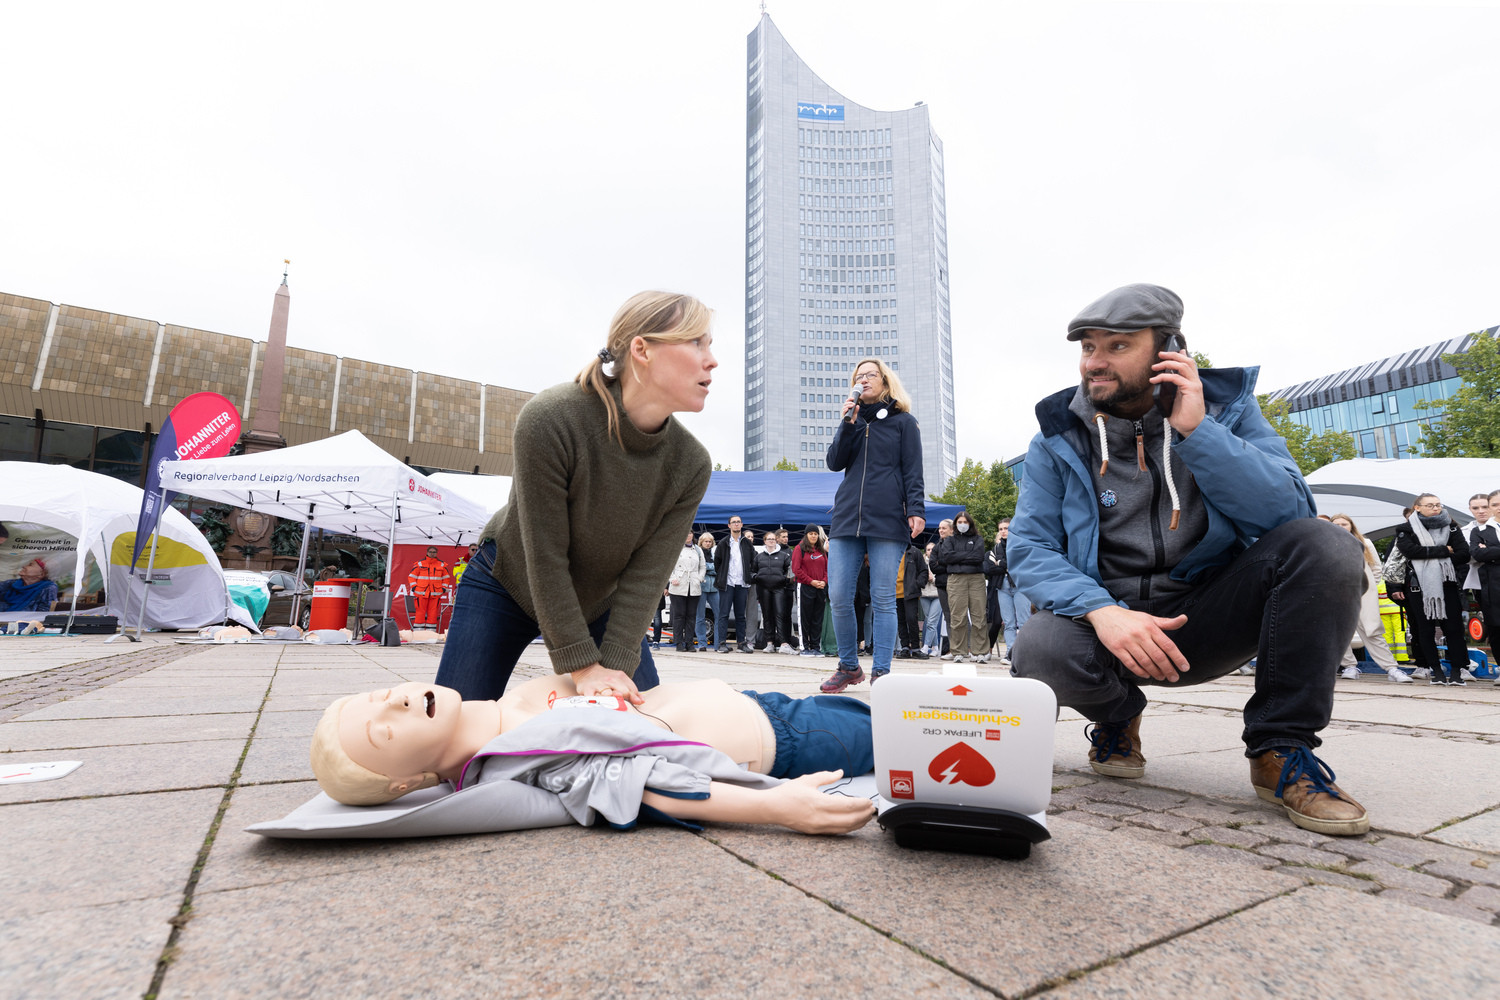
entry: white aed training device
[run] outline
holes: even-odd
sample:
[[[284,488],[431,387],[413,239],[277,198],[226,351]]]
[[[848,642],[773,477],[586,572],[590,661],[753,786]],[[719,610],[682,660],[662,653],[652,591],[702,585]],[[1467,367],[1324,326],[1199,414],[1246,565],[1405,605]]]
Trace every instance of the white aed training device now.
[[[992,854],[1004,857],[1027,857],[1031,844],[1048,838],[1044,816],[1051,794],[1057,703],[1051,688],[1039,681],[1023,678],[901,674],[891,673],[872,686],[871,703],[876,787],[888,806],[879,813],[880,826],[894,830],[901,846]]]

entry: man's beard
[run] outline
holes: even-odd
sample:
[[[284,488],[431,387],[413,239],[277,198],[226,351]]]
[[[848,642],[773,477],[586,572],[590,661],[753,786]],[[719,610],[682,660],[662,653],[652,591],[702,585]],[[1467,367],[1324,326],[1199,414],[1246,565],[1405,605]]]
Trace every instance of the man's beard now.
[[[1149,373],[1137,381],[1133,382],[1116,372],[1114,388],[1102,397],[1096,397],[1087,379],[1082,380],[1086,396],[1095,408],[1112,416],[1128,418],[1139,416],[1141,396],[1149,395],[1152,385],[1149,380],[1153,373]]]

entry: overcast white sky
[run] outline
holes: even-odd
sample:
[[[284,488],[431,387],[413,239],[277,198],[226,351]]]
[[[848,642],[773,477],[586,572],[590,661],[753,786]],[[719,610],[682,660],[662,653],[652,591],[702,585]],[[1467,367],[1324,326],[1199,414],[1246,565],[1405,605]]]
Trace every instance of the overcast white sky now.
[[[284,256],[291,258],[292,345],[531,390],[569,379],[597,348],[616,305],[646,286],[692,292],[716,308],[720,369],[705,413],[687,419],[717,460],[742,469],[745,37],[760,16],[756,0],[643,0],[634,4],[559,1],[533,4],[7,4],[0,18],[6,143],[0,161],[0,291],[264,339]],[[853,103],[890,110],[926,100],[946,151],[959,456],[992,461],[1024,452],[1036,398],[1076,380],[1076,352],[1063,338],[1066,320],[1108,288],[1138,280],[1168,285],[1185,298],[1188,342],[1220,365],[1261,364],[1263,391],[1500,322],[1500,5],[1480,4],[979,1],[773,0],[767,9],[802,59]]]

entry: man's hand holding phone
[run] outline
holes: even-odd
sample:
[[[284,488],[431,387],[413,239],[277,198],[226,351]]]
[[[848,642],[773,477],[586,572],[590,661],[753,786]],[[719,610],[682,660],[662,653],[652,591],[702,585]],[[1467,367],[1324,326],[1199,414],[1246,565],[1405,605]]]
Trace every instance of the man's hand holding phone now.
[[[1201,379],[1194,359],[1184,350],[1177,337],[1168,337],[1158,355],[1160,360],[1151,366],[1155,374],[1151,379],[1156,404],[1170,425],[1184,437],[1189,436],[1202,421],[1206,413]]]

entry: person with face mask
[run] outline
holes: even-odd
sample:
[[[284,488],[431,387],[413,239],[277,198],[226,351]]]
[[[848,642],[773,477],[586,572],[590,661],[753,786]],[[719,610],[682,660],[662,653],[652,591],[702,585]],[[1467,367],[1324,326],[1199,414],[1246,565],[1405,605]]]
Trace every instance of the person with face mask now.
[[[954,518],[954,534],[941,540],[938,547],[939,557],[948,577],[950,652],[942,657],[959,663],[968,662],[985,663],[989,658],[988,632],[986,622],[986,599],[983,570],[987,547],[966,510]]]
[[[769,652],[790,653],[789,632],[791,597],[791,554],[780,546],[777,533],[769,531],[765,535],[763,550],[756,555],[754,577],[761,610],[761,619]]]

